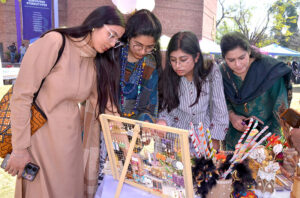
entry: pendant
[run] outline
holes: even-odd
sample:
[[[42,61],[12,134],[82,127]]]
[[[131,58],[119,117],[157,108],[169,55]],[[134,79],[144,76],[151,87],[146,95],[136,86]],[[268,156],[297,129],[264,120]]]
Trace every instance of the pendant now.
[[[248,113],[249,111],[247,107],[247,103],[244,104],[244,109],[245,113]]]

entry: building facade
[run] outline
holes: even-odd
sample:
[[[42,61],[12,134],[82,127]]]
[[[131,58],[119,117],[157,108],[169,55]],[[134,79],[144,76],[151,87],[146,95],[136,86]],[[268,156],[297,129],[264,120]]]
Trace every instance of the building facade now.
[[[154,13],[161,21],[164,35],[171,36],[179,31],[185,30],[194,32],[198,37],[200,39],[205,38],[213,40],[216,31],[215,24],[217,9],[217,0],[156,0],[155,3]],[[111,0],[58,0],[59,6],[59,25],[68,27],[80,24],[89,13],[98,6],[107,5],[114,6]],[[3,55],[7,53],[7,47],[13,42],[17,42],[15,10],[15,0],[7,0],[6,3],[0,3],[0,53],[3,60]],[[24,41],[26,45],[30,41]],[[20,19],[21,25],[22,27],[22,19]],[[22,18],[22,13],[20,15]]]

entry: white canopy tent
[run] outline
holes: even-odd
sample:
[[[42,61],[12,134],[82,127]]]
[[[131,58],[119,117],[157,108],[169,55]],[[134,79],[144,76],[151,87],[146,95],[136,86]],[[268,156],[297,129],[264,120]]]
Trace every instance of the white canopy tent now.
[[[300,56],[300,52],[287,48],[280,46],[277,44],[273,44],[266,46],[260,49],[267,52],[268,52],[269,55],[276,56]]]
[[[170,40],[171,38],[165,35],[162,35],[160,38],[160,45],[161,51],[166,51]]]
[[[216,54],[221,54],[221,50],[220,45],[219,45],[213,41],[209,40],[205,38],[203,38],[203,39],[199,41],[200,46],[201,50],[203,53]]]
[[[201,50],[203,53],[216,54],[221,54],[221,50],[219,45],[216,43],[210,40],[203,38],[205,39],[200,40],[199,43]],[[166,51],[167,49],[168,44],[171,38],[165,35],[162,35],[160,38],[160,46],[162,51]]]

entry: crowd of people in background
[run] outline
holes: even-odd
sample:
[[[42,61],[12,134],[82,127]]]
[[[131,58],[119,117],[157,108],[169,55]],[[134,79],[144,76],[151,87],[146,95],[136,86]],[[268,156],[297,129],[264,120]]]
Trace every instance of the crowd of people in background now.
[[[22,60],[24,55],[25,55],[26,49],[27,49],[24,43],[22,43],[19,49],[19,55],[18,57],[16,56],[18,53],[16,44],[14,42],[9,46],[7,48],[9,51],[9,58],[11,63],[15,63],[16,60],[16,58],[18,63],[21,63]]]

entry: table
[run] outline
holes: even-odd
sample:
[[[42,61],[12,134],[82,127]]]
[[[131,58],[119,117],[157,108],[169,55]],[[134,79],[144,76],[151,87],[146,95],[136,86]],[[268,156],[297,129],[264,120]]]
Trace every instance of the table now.
[[[103,180],[101,184],[98,188],[96,194],[94,198],[107,198],[114,197],[117,187],[118,184],[118,180],[114,180],[112,176],[110,175],[105,175]],[[133,198],[137,197],[148,198],[158,198],[157,196],[153,195],[150,193],[143,191],[128,184],[124,183],[123,186],[120,196],[120,198]],[[102,190],[102,194],[101,192]]]
[[[118,182],[118,180],[114,180],[112,176],[110,175],[105,175],[102,183],[97,190],[96,194],[94,198],[103,198],[114,197],[117,188]],[[131,185],[124,183],[120,196],[120,198],[133,198],[137,197],[150,198],[158,198],[158,197],[149,193],[136,188],[131,186]],[[280,192],[275,192],[271,198],[290,198],[290,191],[282,191]]]
[[[20,68],[2,68],[3,74],[3,80],[9,80],[16,79],[18,75]]]

